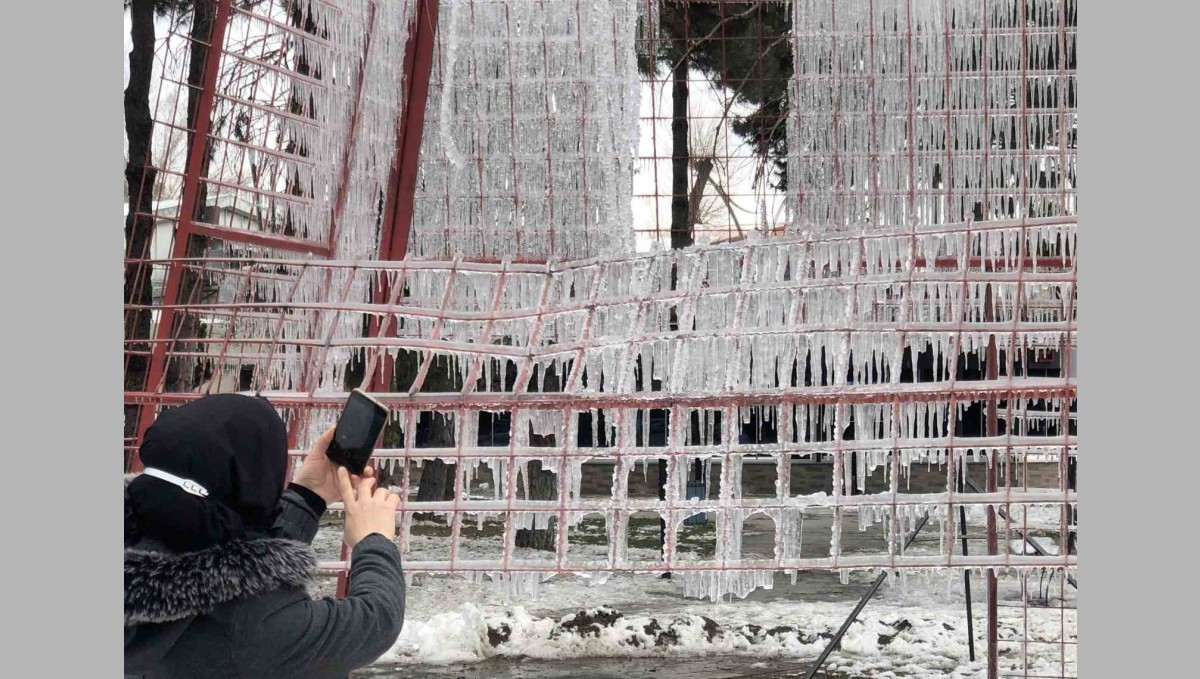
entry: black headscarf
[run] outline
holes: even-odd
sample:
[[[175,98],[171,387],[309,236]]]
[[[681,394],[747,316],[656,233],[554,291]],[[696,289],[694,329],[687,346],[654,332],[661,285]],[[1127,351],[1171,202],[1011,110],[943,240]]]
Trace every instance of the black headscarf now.
[[[209,491],[207,497],[198,497],[169,482],[146,475],[137,476],[128,486],[128,510],[139,534],[156,540],[177,551],[195,551],[231,540],[265,536],[274,522],[284,485],[287,460],[286,425],[266,399],[233,394],[211,395],[160,414],[146,433],[139,452],[142,464],[197,482]]]

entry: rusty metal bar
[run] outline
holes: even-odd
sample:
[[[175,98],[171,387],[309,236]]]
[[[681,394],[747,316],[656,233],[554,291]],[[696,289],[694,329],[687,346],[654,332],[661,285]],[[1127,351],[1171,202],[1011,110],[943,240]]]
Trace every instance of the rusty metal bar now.
[[[829,656],[836,648],[859,614],[882,585],[889,573],[884,569],[879,574],[869,589],[860,599],[858,603],[814,663],[810,667],[804,679],[813,679]],[[915,527],[913,532],[906,539],[902,548],[906,550],[928,521],[929,515],[925,514]]]
[[[415,192],[420,158],[420,150],[432,68],[439,7],[439,0],[415,0],[414,22],[406,48],[405,61],[406,94],[404,102],[404,113],[397,134],[397,162],[392,171],[392,179],[386,199],[380,259],[393,261],[405,259],[413,217]]]
[[[300,238],[260,231],[193,222],[188,225],[190,234],[287,251],[324,256],[328,256],[331,252],[326,245]],[[160,307],[166,307],[165,301]]]
[[[451,409],[458,405],[481,409],[521,407],[539,409],[561,409],[565,406],[578,409],[623,407],[628,408],[668,408],[674,405],[692,408],[717,408],[732,405],[751,405],[764,406],[797,403],[889,403],[894,399],[910,402],[937,402],[952,397],[968,401],[995,399],[1012,394],[1017,398],[1045,398],[1074,397],[1077,390],[1076,383],[1034,378],[973,383],[959,381],[954,387],[939,386],[935,383],[905,383],[898,385],[851,385],[840,387],[809,387],[797,390],[730,393],[724,392],[681,394],[662,392],[635,392],[626,394],[541,392],[478,392],[468,395],[456,393],[414,393],[375,392],[374,396],[394,409]],[[263,392],[264,396],[280,407],[339,407],[346,397],[346,393],[308,395],[291,392]],[[175,404],[195,400],[199,395],[182,393],[126,392],[126,403],[140,404],[155,403]]]
[[[432,65],[438,13],[438,0],[415,0],[414,16],[405,50],[404,64],[405,94],[401,119],[397,129],[396,160],[391,171],[383,210],[379,259],[396,262],[405,258],[413,218],[416,183],[419,169],[420,152]],[[382,381],[384,389],[389,389],[394,367],[390,356],[381,351],[382,369],[370,369],[364,376],[364,386],[368,392],[377,389]],[[403,274],[397,282],[398,290],[389,290],[386,280],[375,293],[377,302],[394,305],[405,284]],[[368,333],[375,338],[394,330],[394,324],[381,323],[379,317],[371,317]],[[343,597],[348,587],[348,571],[338,573],[336,596]],[[342,545],[342,560],[347,557],[347,548]]]
[[[405,52],[404,63],[405,93],[401,118],[397,127],[396,156],[390,175],[383,211],[379,259],[386,261],[400,261],[405,259],[413,216],[416,181],[419,170],[420,150],[431,75],[438,14],[438,0],[415,0],[416,4]],[[369,370],[364,377],[365,390],[374,391],[384,381],[383,388],[389,389],[394,367],[391,356],[381,351],[379,370]],[[377,302],[394,306],[405,284],[403,275],[398,283],[400,290],[391,291],[386,279],[375,294]],[[369,334],[373,337],[381,337],[394,332],[373,315],[369,322]]]
[[[973,607],[970,584],[970,574],[968,570],[963,571],[967,624],[969,658],[971,662],[975,661],[974,626]],[[969,556],[967,529],[966,508],[961,503],[959,506],[962,553],[964,557]],[[965,469],[962,476],[963,481],[958,484],[960,493],[962,484],[965,480]]]
[[[172,259],[184,259],[191,235],[195,232],[201,177],[207,147],[217,80],[221,62],[225,34],[231,13],[232,0],[217,0],[206,50],[203,78],[196,113],[196,128],[191,138],[188,161],[172,251]],[[154,345],[144,387],[152,391],[161,391],[165,370],[168,347],[168,342],[160,342]],[[178,301],[183,271],[183,266],[171,266],[168,270],[163,296],[163,304],[174,305]],[[157,340],[171,339],[175,316],[170,308],[163,308],[155,334]],[[152,419],[152,405],[147,404],[139,414],[136,439],[141,440]],[[143,468],[136,452],[131,459],[131,471]]]
[[[987,608],[987,637],[988,671],[989,679],[998,678],[998,580],[994,569],[989,569],[986,574]],[[987,552],[989,556],[999,555],[999,545],[995,507],[988,505],[985,510],[987,539]],[[991,335],[987,346],[985,362],[987,379],[994,380],[998,378],[998,351],[995,335]],[[998,432],[998,394],[994,394],[987,400],[985,436],[996,436]],[[997,489],[997,469],[999,462],[994,451],[987,451],[987,459],[985,488],[988,493],[995,493]],[[992,287],[988,285],[985,292],[985,320],[992,320]],[[1007,396],[1010,402],[1014,394],[1010,391]]]

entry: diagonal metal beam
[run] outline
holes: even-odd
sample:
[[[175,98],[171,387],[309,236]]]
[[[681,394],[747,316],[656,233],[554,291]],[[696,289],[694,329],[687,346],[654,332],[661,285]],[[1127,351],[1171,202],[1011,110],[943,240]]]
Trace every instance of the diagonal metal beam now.
[[[205,158],[207,154],[218,75],[224,50],[224,39],[231,12],[232,0],[218,0],[215,5],[207,47],[195,118],[195,129],[190,139],[189,152],[172,252],[172,260],[186,257],[190,237],[195,233],[201,182]],[[165,374],[168,350],[177,318],[170,308],[178,302],[184,268],[180,263],[174,263],[168,269],[163,294],[163,306],[155,334],[156,343],[153,347],[144,389],[153,392],[160,391]],[[141,440],[154,418],[154,405],[145,405],[139,414],[137,429],[137,441]],[[142,466],[136,451],[131,460],[131,471],[140,471]]]
[[[870,588],[863,596],[818,658],[810,667],[804,679],[813,679],[833,651],[837,648],[845,634],[866,605],[882,585],[887,576],[887,570],[882,570]],[[928,521],[928,513],[918,523],[911,534],[907,537],[904,543],[904,550],[906,550]]]

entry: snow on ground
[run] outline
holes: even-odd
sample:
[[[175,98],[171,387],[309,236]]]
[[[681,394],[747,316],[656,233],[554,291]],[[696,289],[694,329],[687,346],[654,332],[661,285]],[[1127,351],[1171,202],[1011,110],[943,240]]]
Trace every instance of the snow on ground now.
[[[772,590],[759,589],[743,600],[712,602],[684,598],[682,584],[650,574],[617,574],[602,582],[580,575],[558,575],[541,585],[537,598],[512,599],[492,584],[443,575],[415,575],[409,587],[405,626],[399,640],[378,663],[398,665],[439,665],[507,658],[542,660],[599,657],[679,657],[744,655],[756,659],[782,658],[803,660],[816,658],[874,578],[871,573],[853,573],[844,585],[835,573],[803,572],[793,586],[789,576],[778,574]],[[982,677],[984,663],[969,661],[962,577],[937,576],[884,585],[851,627],[826,667],[848,677]],[[1014,577],[1000,580],[1001,641],[1026,638],[1075,641],[1074,589],[1034,575],[1028,585],[1029,609],[1020,608],[1021,589]],[[1025,650],[1031,674],[1074,674],[1075,645],[1031,644]],[[415,524],[405,560],[445,559],[447,527],[434,524]],[[498,526],[486,526],[463,543],[464,556],[498,553],[501,537]],[[630,555],[650,559],[656,554],[657,527],[650,523],[631,529]],[[983,581],[972,575],[977,659],[983,657]],[[341,526],[324,526],[314,544],[323,560],[337,558]],[[572,553],[602,559],[608,547],[573,535]],[[1001,664],[1015,667],[1022,649],[1015,643],[1001,644]],[[698,527],[687,537],[702,551],[704,527]],[[913,549],[936,549],[937,539],[931,540]],[[533,554],[532,550],[518,550],[518,559]],[[1067,609],[1055,598],[1065,594]]]
[[[585,657],[658,656],[662,657],[747,655],[756,658],[814,659],[851,610],[855,601],[754,600],[712,603],[681,599],[677,586],[652,576],[622,575],[600,586],[569,576],[549,582],[536,601],[508,602],[485,586],[445,577],[419,578],[410,589],[406,626],[398,642],[379,662],[402,664],[438,664],[479,661],[498,656],[548,660]],[[908,593],[887,589],[868,605],[844,638],[840,650],[832,656],[830,668],[854,677],[976,677],[984,670],[982,664],[967,660],[966,620],[961,597],[928,595],[934,592],[910,585]],[[1029,633],[1032,638],[1057,639],[1062,622],[1056,609],[1029,609]],[[1030,665],[1058,669],[1060,646],[1029,646]],[[1015,639],[1025,623],[1018,609],[1002,609],[1001,639]],[[975,629],[977,657],[982,657],[981,629]],[[1068,628],[1073,641],[1074,610],[1068,610]],[[1001,655],[1006,662],[1014,662],[1015,646]],[[1068,661],[1073,666],[1074,646],[1067,646]],[[976,608],[976,621],[982,622],[982,604]],[[591,607],[601,601],[608,607],[597,610]]]

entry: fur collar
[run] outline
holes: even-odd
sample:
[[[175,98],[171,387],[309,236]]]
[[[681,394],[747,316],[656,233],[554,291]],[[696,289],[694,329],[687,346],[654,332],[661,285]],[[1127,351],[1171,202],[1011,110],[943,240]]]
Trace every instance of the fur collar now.
[[[251,597],[288,586],[306,588],[313,583],[318,561],[311,546],[292,540],[270,538],[253,540],[236,540],[195,552],[174,554],[144,539],[124,550],[125,625],[168,622],[208,613],[222,603]],[[131,476],[124,480],[127,487]]]

